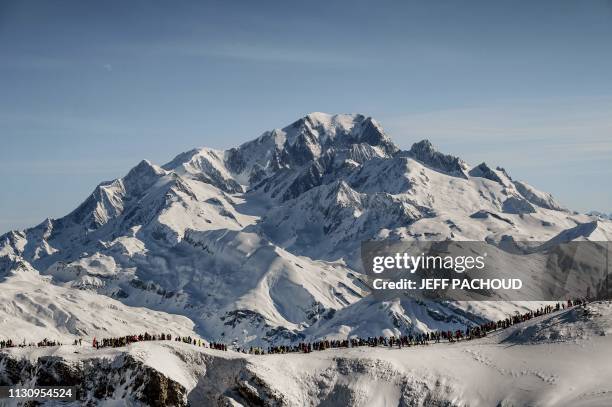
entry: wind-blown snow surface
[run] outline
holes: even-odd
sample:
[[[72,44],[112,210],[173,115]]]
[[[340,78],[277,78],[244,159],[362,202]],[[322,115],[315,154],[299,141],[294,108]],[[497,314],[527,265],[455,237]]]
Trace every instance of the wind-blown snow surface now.
[[[11,274],[1,285],[0,296],[0,318],[2,325],[0,332],[0,339],[11,339],[20,343],[23,339],[27,343],[44,339],[69,343],[76,337],[96,338],[122,336],[130,332],[170,333],[174,336],[192,332],[194,323],[186,317],[152,310],[141,307],[130,307],[116,300],[88,290],[73,289],[53,284],[50,277],[41,275],[25,262],[19,262],[13,266]]]
[[[309,354],[283,354],[259,356],[217,351],[175,342],[142,342],[123,349],[96,350],[86,347],[73,346],[51,349],[13,349],[0,356],[0,365],[24,368],[38,365],[37,375],[49,375],[51,371],[78,378],[85,400],[94,401],[99,405],[114,405],[118,402],[138,404],[146,395],[141,389],[148,388],[151,396],[169,397],[165,388],[173,389],[174,405],[213,406],[366,406],[370,407],[387,406],[604,406],[612,405],[612,366],[609,362],[612,355],[612,305],[608,303],[593,303],[589,305],[542,316],[476,340],[405,348],[369,347],[320,351]],[[102,372],[112,370],[101,388],[91,370],[92,365]],[[157,380],[143,379],[133,373],[134,365],[141,373],[151,367]],[[106,395],[104,399],[95,396],[96,391]]]
[[[202,148],[183,153],[161,167],[144,160],[122,178],[100,184],[76,210],[61,219],[49,219],[33,228],[0,236],[0,292],[4,299],[0,322],[0,333],[10,332],[29,340],[41,340],[42,331],[63,337],[109,333],[135,333],[151,326],[175,327],[186,335],[196,333],[206,339],[243,344],[287,343],[305,338],[363,336],[457,327],[525,309],[523,303],[462,303],[432,304],[411,302],[379,303],[367,296],[360,275],[359,247],[362,240],[388,238],[424,240],[486,240],[494,245],[503,240],[610,240],[612,221],[568,212],[549,195],[526,183],[515,181],[502,169],[482,164],[471,166],[459,158],[439,152],[426,140],[415,143],[409,151],[399,150],[375,120],[361,115],[330,115],[315,112],[282,129],[266,132],[256,139],[225,151]],[[15,277],[17,264],[31,271],[26,280]],[[96,314],[95,321],[87,316],[88,309]]]

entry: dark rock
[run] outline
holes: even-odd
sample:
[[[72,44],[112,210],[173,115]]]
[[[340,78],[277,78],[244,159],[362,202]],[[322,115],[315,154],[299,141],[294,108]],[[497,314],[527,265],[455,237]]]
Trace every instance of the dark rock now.
[[[535,212],[535,208],[526,200],[514,197],[510,197],[504,201],[502,205],[502,209],[504,213],[515,214],[526,214]]]
[[[113,400],[117,401],[122,400],[127,406],[139,402],[149,406],[167,406],[180,407],[187,406],[187,399],[186,390],[183,386],[154,369],[135,359],[130,355],[122,354],[111,360],[92,358],[77,362],[67,361],[57,356],[43,356],[32,362],[28,359],[24,359],[5,353],[0,353],[0,386],[70,386],[76,388],[78,400],[84,405],[96,405],[103,401]],[[126,388],[124,393],[115,392],[120,388]]]
[[[464,171],[464,164],[459,158],[451,155],[446,155],[435,150],[432,144],[427,140],[423,140],[414,144],[408,152],[408,155],[433,169],[446,173],[446,174],[462,178],[467,178],[467,177]]]
[[[484,178],[503,184],[502,180],[499,177],[491,168],[487,166],[487,164],[483,162],[469,171],[469,175],[475,177],[479,177]]]

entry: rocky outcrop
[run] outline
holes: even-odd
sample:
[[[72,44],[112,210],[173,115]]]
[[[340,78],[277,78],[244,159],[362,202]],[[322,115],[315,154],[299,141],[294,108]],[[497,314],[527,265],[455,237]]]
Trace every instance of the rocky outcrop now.
[[[501,179],[494,170],[491,169],[487,164],[483,162],[469,171],[469,175],[473,177],[479,177],[484,178],[503,184]]]
[[[149,406],[187,406],[186,390],[183,386],[128,354],[122,354],[113,359],[97,358],[74,361],[68,361],[58,356],[41,356],[34,361],[17,357],[8,353],[0,353],[0,386],[72,386],[76,388],[77,398],[84,406],[93,406],[104,400],[123,401],[127,404],[139,402]]]
[[[435,149],[429,140],[423,140],[415,144],[414,143],[408,153],[409,156],[434,169],[450,175],[463,178],[467,178],[465,173],[466,165],[462,160],[454,156],[441,153]]]
[[[535,208],[526,200],[515,197],[510,197],[504,201],[502,205],[502,209],[504,213],[515,214],[526,214],[535,212]]]

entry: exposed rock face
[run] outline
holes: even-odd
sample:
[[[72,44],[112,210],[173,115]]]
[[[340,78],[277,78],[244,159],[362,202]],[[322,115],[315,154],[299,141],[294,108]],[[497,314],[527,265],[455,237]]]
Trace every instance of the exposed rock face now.
[[[437,151],[429,140],[423,140],[414,144],[409,151],[409,154],[417,160],[435,169],[447,174],[463,178],[467,178],[465,172],[466,166],[464,162],[457,157],[450,155],[446,155]]]
[[[494,170],[491,169],[487,164],[483,162],[469,171],[469,175],[475,177],[480,177],[484,178],[503,184],[501,179]]]
[[[521,214],[534,213],[536,209],[526,200],[514,197],[510,197],[503,202],[502,209],[504,213],[513,214]]]
[[[178,155],[170,162],[164,165],[163,168],[181,175],[191,176],[198,181],[212,185],[227,193],[236,193],[243,192],[243,187],[226,172],[224,161],[228,155],[221,151],[210,149],[195,149]]]
[[[83,405],[94,406],[100,401],[119,400],[126,402],[140,402],[150,406],[174,406],[179,407],[188,406],[185,387],[162,374],[158,371],[136,360],[130,355],[122,354],[111,360],[99,358],[81,360],[77,362],[71,362],[55,356],[41,356],[34,362],[27,359],[15,358],[9,354],[0,352],[0,386],[73,386],[77,389],[78,399]]]
[[[474,219],[486,219],[490,217],[496,219],[503,221],[511,225],[514,223],[510,220],[492,212],[487,211],[483,210],[480,210],[471,215],[470,217]]]
[[[194,388],[190,393],[188,399],[191,406],[233,406],[237,405],[271,407],[284,407],[293,405],[278,389],[273,387],[251,370],[248,363],[242,359],[207,358],[205,375],[200,378]]]

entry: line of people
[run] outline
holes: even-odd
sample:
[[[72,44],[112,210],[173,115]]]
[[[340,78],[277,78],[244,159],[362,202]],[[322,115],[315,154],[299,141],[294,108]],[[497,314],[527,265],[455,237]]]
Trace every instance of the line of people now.
[[[63,344],[60,341],[52,340],[45,338],[41,341],[37,342],[32,342],[26,343],[26,340],[24,338],[23,342],[18,343],[10,339],[6,339],[0,340],[0,349],[7,348],[12,348],[17,347],[21,348],[30,347],[40,347],[59,346]]]
[[[92,346],[97,349],[109,347],[117,348],[118,347],[123,347],[133,343],[145,341],[172,341],[181,342],[200,347],[206,347],[219,350],[227,351],[228,349],[227,345],[220,343],[212,342],[208,344],[203,340],[189,336],[183,337],[177,336],[173,337],[170,333],[152,334],[145,332],[144,334],[132,335],[128,335],[119,337],[103,338],[99,340],[94,337],[92,342]]]
[[[586,300],[579,299],[545,306],[522,314],[518,313],[503,320],[487,322],[479,325],[469,326],[464,329],[450,330],[411,334],[397,337],[393,336],[388,337],[384,336],[361,338],[353,338],[341,340],[323,340],[312,342],[302,342],[295,345],[284,345],[272,346],[265,349],[257,347],[241,350],[245,353],[260,355],[264,354],[303,353],[307,353],[329,349],[369,346],[374,347],[380,346],[387,347],[406,347],[424,345],[431,343],[438,343],[442,341],[454,342],[481,338],[494,331],[507,328],[515,324],[527,321],[533,318],[575,306],[586,304]]]
[[[92,342],[92,346],[97,349],[101,348],[112,347],[114,348],[127,346],[132,343],[144,341],[172,340],[172,335],[163,333],[161,334],[154,334],[152,335],[146,332],[144,334],[130,335],[123,336],[119,337],[114,337],[98,339],[94,337]]]
[[[542,315],[572,307],[586,304],[586,300],[578,299],[546,306],[522,314],[518,313],[501,320],[487,322],[479,325],[469,326],[463,329],[429,332],[387,337],[383,336],[363,338],[354,337],[341,340],[320,340],[312,342],[303,342],[293,345],[281,345],[271,346],[266,349],[261,347],[237,348],[238,352],[260,355],[268,354],[301,353],[307,353],[329,349],[359,347],[367,346],[374,347],[381,346],[398,348],[422,345],[426,345],[432,342],[437,343],[444,341],[453,342],[484,337],[490,332],[506,328]],[[135,342],[148,341],[176,341],[190,344],[196,346],[225,351],[229,350],[225,343],[215,342],[208,343],[198,338],[173,336],[165,333],[157,334],[150,334],[146,332],[142,334],[98,339],[94,337],[91,345],[96,349],[110,347],[123,347]],[[46,338],[39,342],[26,344],[25,340],[18,344],[10,339],[0,340],[0,349],[5,348],[34,346],[41,347],[63,345],[58,341],[50,340]],[[74,340],[74,345],[81,345],[83,339],[79,338]]]

